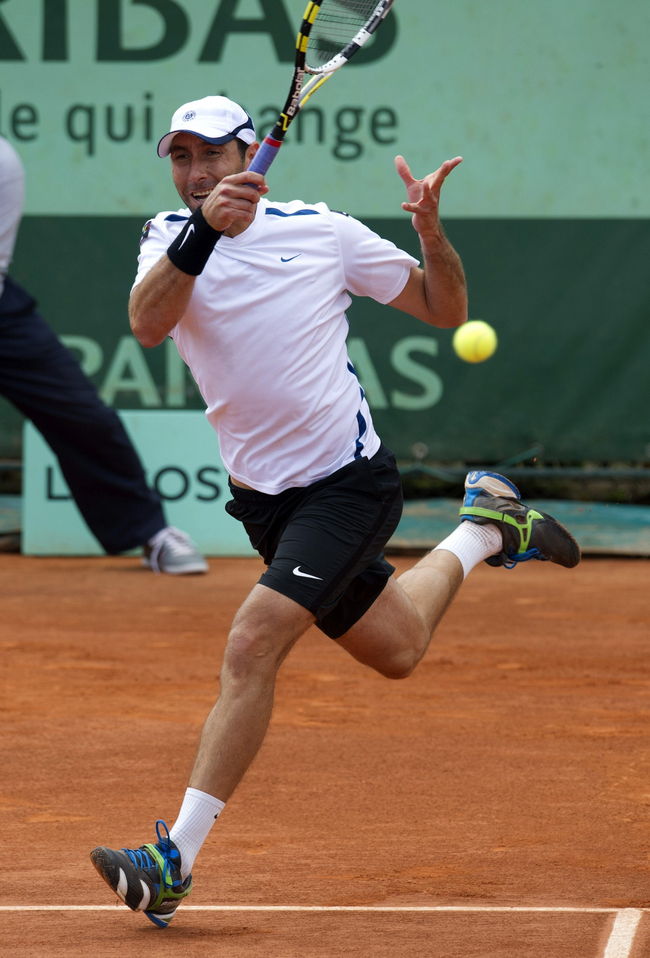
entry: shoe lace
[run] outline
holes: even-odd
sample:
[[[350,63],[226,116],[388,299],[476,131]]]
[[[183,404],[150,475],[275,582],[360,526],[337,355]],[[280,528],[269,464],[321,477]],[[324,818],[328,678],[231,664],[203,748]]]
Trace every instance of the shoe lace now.
[[[534,558],[535,558],[545,561],[549,558],[541,554],[540,549],[533,547],[524,552],[513,555],[508,555],[507,562],[504,558],[503,565],[505,569],[512,569],[522,562]]]
[[[158,840],[157,843],[166,861],[171,853],[171,839],[168,827],[164,820],[156,820],[156,832]]]
[[[190,555],[194,553],[194,549],[187,535],[177,528],[172,526],[169,526],[159,532],[151,541],[151,551],[148,558],[150,564],[153,571],[160,572],[160,556],[163,548],[173,555],[180,557]]]
[[[163,884],[171,884],[171,880],[170,875],[172,867],[171,855],[172,853],[171,840],[168,827],[164,820],[158,820],[156,823],[157,845],[165,862],[165,866],[162,872],[162,880]],[[157,867],[157,863],[145,847],[141,847],[137,849],[132,849],[124,848],[122,849],[136,867],[146,869]]]
[[[134,849],[123,848],[122,851],[126,853],[126,854],[137,868],[148,869],[154,867],[155,863],[153,859],[146,849],[142,848]]]

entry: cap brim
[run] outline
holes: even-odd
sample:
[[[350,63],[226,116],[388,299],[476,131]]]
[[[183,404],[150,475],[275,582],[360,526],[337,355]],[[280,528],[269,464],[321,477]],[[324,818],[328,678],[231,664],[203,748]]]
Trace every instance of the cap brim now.
[[[162,137],[157,146],[157,153],[159,157],[164,158],[170,154],[172,142],[175,136],[180,133],[188,133],[214,145],[220,145],[236,138],[232,133],[219,137],[210,137],[189,128],[185,128],[172,131]]]

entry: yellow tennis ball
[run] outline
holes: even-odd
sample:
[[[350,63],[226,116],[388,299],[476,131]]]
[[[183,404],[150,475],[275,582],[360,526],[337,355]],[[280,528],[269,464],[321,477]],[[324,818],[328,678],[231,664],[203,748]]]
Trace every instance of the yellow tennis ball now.
[[[470,363],[476,363],[481,362],[491,357],[497,348],[498,340],[495,330],[486,322],[481,320],[472,320],[457,328],[453,336],[452,345],[457,355],[463,360]]]

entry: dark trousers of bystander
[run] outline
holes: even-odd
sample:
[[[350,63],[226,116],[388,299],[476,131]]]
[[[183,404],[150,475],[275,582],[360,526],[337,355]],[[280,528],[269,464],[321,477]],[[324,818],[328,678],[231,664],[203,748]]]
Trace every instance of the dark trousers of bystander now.
[[[141,461],[116,412],[102,401],[93,383],[86,377],[74,356],[60,341],[38,312],[35,301],[17,284],[6,276],[3,294],[0,298],[0,393],[33,423],[55,454],[74,500],[90,530],[107,553],[116,554],[141,546],[167,524],[159,497],[147,484]]]

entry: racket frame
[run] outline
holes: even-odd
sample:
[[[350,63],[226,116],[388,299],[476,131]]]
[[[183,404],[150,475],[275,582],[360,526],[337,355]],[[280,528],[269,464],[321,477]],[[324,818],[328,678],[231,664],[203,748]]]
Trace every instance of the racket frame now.
[[[395,0],[379,0],[370,18],[341,51],[320,67],[310,67],[307,63],[309,39],[313,25],[325,0],[308,0],[296,41],[296,52],[294,72],[288,97],[274,127],[264,139],[257,153],[248,168],[255,172],[266,173],[281,147],[291,122],[315,92],[338,70],[347,63],[370,38],[391,9]],[[310,79],[304,80],[308,74]]]

